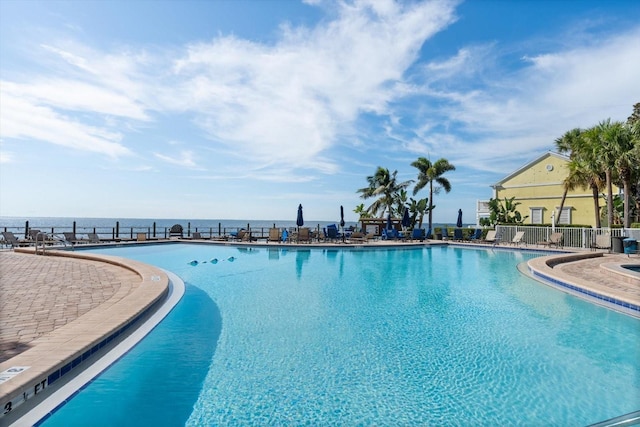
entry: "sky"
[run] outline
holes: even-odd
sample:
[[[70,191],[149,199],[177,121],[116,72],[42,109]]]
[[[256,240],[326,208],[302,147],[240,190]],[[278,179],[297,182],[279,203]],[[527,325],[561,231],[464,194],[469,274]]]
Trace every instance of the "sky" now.
[[[587,128],[607,119],[625,121],[640,98],[640,2],[633,0],[485,0],[461,1],[189,0],[66,1],[0,0],[0,216],[293,220],[301,203],[307,220],[339,220],[339,206],[344,205],[346,221],[356,221],[355,206],[372,204],[357,193],[379,166],[398,172],[398,181],[415,180],[418,171],[410,164],[419,157],[446,159],[457,168],[445,174],[453,189],[433,197],[435,223],[454,223],[461,208],[466,223],[475,223],[476,202],[493,196],[491,185],[554,147],[554,140],[573,127]],[[417,199],[429,197],[426,189],[414,195],[409,186],[409,195]]]

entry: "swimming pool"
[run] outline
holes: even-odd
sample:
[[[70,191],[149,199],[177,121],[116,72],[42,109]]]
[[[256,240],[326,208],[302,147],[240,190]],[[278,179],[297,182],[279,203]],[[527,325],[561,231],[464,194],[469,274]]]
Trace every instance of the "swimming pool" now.
[[[42,424],[46,426],[93,425],[375,425],[585,425],[637,410],[640,399],[640,321],[572,297],[521,275],[514,266],[536,255],[531,253],[445,247],[381,250],[297,250],[178,244],[105,249],[96,252],[127,257],[163,267],[179,275],[187,284],[187,294],[165,321],[134,349]]]

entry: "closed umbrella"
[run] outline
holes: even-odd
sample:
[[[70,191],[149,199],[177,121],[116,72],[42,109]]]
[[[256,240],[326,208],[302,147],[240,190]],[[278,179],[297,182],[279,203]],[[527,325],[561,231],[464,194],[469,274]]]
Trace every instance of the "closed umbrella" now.
[[[389,213],[387,217],[387,220],[386,229],[389,230],[392,228],[391,213]]]
[[[300,227],[304,225],[304,223],[302,205],[300,204],[298,208],[297,217],[296,223],[298,227]]]
[[[458,212],[458,216],[456,224],[457,228],[461,228],[462,226],[462,209],[459,209]]]
[[[402,227],[406,229],[407,228],[409,227],[410,223],[409,209],[405,207],[404,214],[402,220]]]
[[[340,221],[340,225],[342,229],[342,234],[343,242],[345,241],[344,224],[345,226],[344,215],[344,210],[342,204],[340,207],[340,216],[341,220]]]
[[[301,204],[299,204],[297,215],[296,223],[298,228],[297,231],[298,236],[296,238],[297,241],[299,241],[299,234],[300,236],[299,228],[304,225],[303,213]]]

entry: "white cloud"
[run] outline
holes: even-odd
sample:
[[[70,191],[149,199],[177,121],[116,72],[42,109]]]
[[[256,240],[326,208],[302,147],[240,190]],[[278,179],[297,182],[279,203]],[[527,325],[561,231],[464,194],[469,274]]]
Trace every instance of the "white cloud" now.
[[[392,90],[394,83],[400,81],[407,68],[415,59],[424,40],[452,21],[452,3],[438,2],[402,6],[388,1],[341,3],[338,19],[312,29],[283,27],[282,40],[274,45],[265,45],[229,37],[220,37],[211,42],[191,45],[186,55],[175,62],[176,78],[180,83],[177,91],[169,91],[163,95],[176,101],[176,107],[195,112],[199,115],[197,123],[205,129],[215,141],[228,145],[243,156],[273,164],[283,164],[335,172],[336,166],[329,156],[321,161],[317,158],[336,142],[337,136],[347,130],[362,111],[388,112],[387,103],[397,96]]]
[[[183,167],[191,169],[202,169],[196,162],[194,159],[194,153],[189,150],[184,150],[179,153],[179,156],[172,156],[159,153],[153,153],[157,158],[163,161],[174,165]]]
[[[640,41],[640,28],[584,45],[579,45],[550,53],[526,56],[522,67],[510,74],[493,68],[501,55],[496,46],[465,47],[450,59],[427,65],[423,70],[434,72],[423,76],[424,86],[416,86],[412,94],[425,99],[419,114],[425,117],[422,121],[425,132],[416,129],[418,139],[407,144],[407,149],[416,152],[447,153],[459,163],[480,170],[494,171],[507,169],[515,162],[522,162],[553,147],[553,140],[571,128],[592,126],[609,117],[615,120],[625,120],[640,92],[640,56],[637,52]],[[468,87],[458,81],[471,77],[476,80],[476,84]],[[492,69],[490,81],[484,71],[488,68]],[[475,48],[482,50],[479,54],[474,53]],[[476,70],[471,76],[468,69]]]
[[[101,153],[112,157],[116,157],[131,154],[130,150],[120,143],[121,134],[97,127],[87,125],[76,119],[61,114],[47,107],[32,104],[26,100],[16,97],[12,94],[2,91],[0,95],[2,104],[2,111],[0,115],[0,127],[3,138],[32,139],[43,141],[73,149]]]

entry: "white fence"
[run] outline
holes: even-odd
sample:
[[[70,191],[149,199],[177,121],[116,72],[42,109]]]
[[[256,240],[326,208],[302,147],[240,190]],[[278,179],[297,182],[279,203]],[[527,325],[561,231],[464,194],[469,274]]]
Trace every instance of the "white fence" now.
[[[499,225],[496,227],[498,239],[502,242],[510,242],[517,232],[524,232],[523,243],[534,245],[539,242],[548,241],[552,233],[563,233],[563,247],[587,249],[591,248],[596,239],[596,235],[603,235],[608,233],[612,238],[623,237],[632,237],[640,242],[640,229],[636,228],[632,229],[616,228],[598,228],[550,227],[520,226],[509,226]]]

